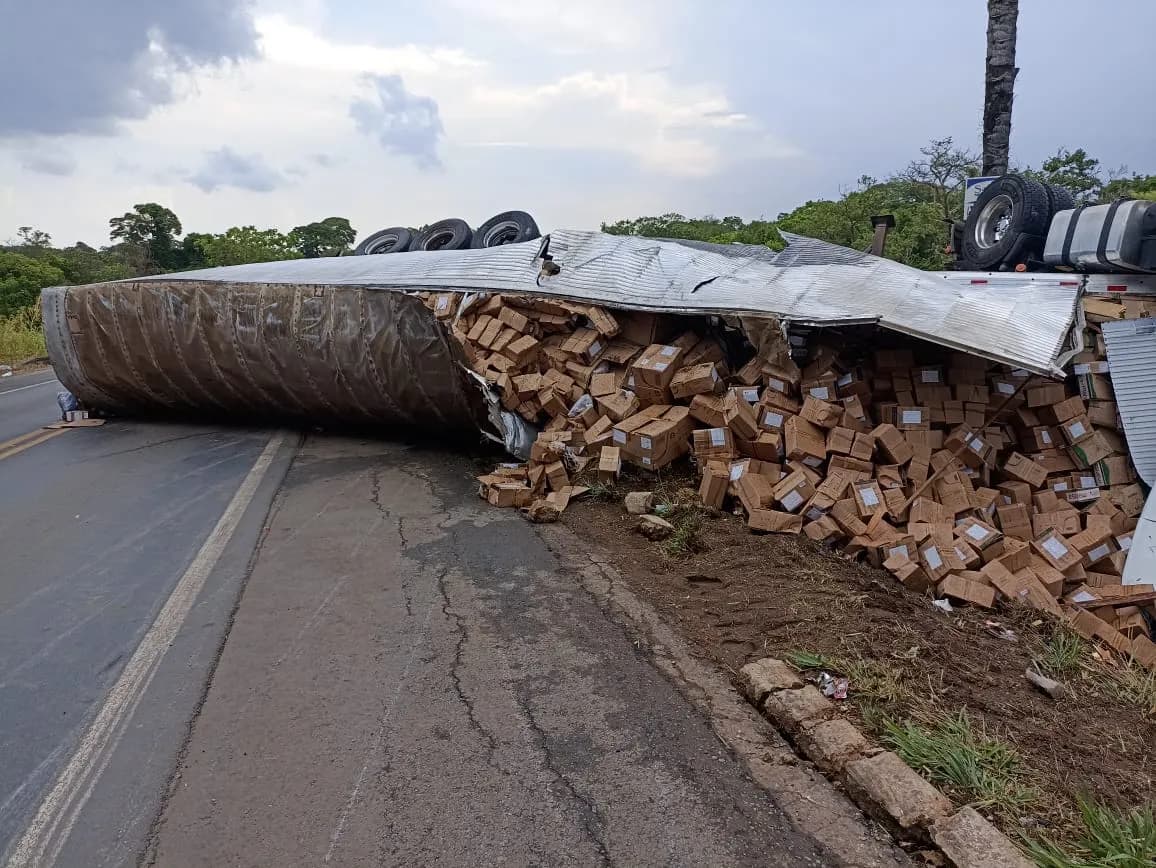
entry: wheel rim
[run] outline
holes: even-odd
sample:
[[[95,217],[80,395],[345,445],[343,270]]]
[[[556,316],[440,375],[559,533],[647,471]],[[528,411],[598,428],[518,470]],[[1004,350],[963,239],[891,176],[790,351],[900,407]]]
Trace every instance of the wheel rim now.
[[[432,234],[424,245],[424,249],[428,251],[443,249],[447,245],[452,242],[454,238],[454,234],[452,230],[441,230]]]
[[[398,244],[398,236],[394,235],[382,237],[367,249],[367,254],[372,255],[388,253],[392,251]]]
[[[483,246],[489,248],[517,242],[520,232],[518,223],[511,221],[503,221],[487,231],[483,240]]]
[[[1014,204],[1009,195],[1001,194],[995,197],[986,204],[977,218],[974,231],[974,240],[977,246],[982,249],[990,249],[999,245],[1003,240],[1011,224],[1014,211]]]

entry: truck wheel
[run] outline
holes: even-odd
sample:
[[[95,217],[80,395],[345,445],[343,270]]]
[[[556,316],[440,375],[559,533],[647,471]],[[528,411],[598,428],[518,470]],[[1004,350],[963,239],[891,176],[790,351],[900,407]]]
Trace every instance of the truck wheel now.
[[[528,213],[521,211],[511,211],[498,214],[479,226],[474,233],[472,246],[476,249],[489,248],[532,240],[540,238],[540,231],[535,221]]]
[[[431,224],[422,231],[412,243],[410,249],[425,251],[470,249],[473,233],[468,224],[459,219],[451,218]]]
[[[1045,237],[1051,216],[1050,200],[1047,189],[1042,183],[1009,173],[990,183],[973,206],[964,227],[961,255],[961,259],[982,269],[997,269],[1014,250],[1019,256],[1032,254],[1019,240],[1021,235]]]
[[[1045,185],[1049,197],[1051,217],[1054,217],[1058,212],[1075,208],[1076,204],[1073,193],[1065,188],[1049,184]]]
[[[378,231],[370,235],[357,245],[354,251],[354,255],[371,255],[404,252],[408,250],[413,239],[413,233],[409,229],[402,227],[394,227]]]

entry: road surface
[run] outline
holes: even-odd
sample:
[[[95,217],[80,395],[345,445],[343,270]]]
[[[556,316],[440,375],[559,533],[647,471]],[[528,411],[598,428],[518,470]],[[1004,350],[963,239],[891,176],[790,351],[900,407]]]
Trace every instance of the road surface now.
[[[821,824],[803,830],[723,746],[700,710],[654,667],[646,652],[577,582],[575,568],[514,512],[489,509],[475,494],[473,476],[482,465],[457,451],[386,441],[199,425],[114,421],[99,428],[73,430],[0,460],[0,848],[8,865],[704,865],[901,865],[900,857],[862,828],[824,838]],[[5,432],[26,433],[53,415],[53,388],[11,377],[0,393]]]

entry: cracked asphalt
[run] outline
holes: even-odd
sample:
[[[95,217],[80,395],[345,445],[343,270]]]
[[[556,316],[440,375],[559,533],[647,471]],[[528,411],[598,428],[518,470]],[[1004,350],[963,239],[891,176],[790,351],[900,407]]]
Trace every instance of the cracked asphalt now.
[[[516,512],[490,509],[474,492],[474,465],[457,455],[420,447],[352,439],[310,437],[298,453],[275,499],[229,634],[153,831],[145,861],[164,866],[317,865],[831,865],[844,863],[796,826],[720,741],[701,712],[654,665],[647,652],[578,582],[578,566],[558,554]]]

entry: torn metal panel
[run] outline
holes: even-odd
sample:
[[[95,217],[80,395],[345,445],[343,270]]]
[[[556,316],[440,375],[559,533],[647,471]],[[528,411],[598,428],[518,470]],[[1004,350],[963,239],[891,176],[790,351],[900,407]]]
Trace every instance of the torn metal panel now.
[[[790,234],[788,248],[780,253],[751,255],[742,248],[719,253],[712,245],[695,245],[591,232],[557,231],[542,241],[478,250],[296,260],[226,267],[159,276],[149,280],[350,286],[385,289],[456,291],[494,291],[558,296],[609,306],[688,314],[770,315],[802,325],[878,324],[883,327],[1043,374],[1060,375],[1056,360],[1071,327],[1080,287],[1027,282],[1008,286],[958,285],[895,262]],[[543,276],[538,251],[545,242],[559,273]]]
[[[1104,322],[1101,327],[1105,340],[1113,387],[1130,454],[1138,474],[1150,486],[1156,485],[1156,319],[1139,319]]]

